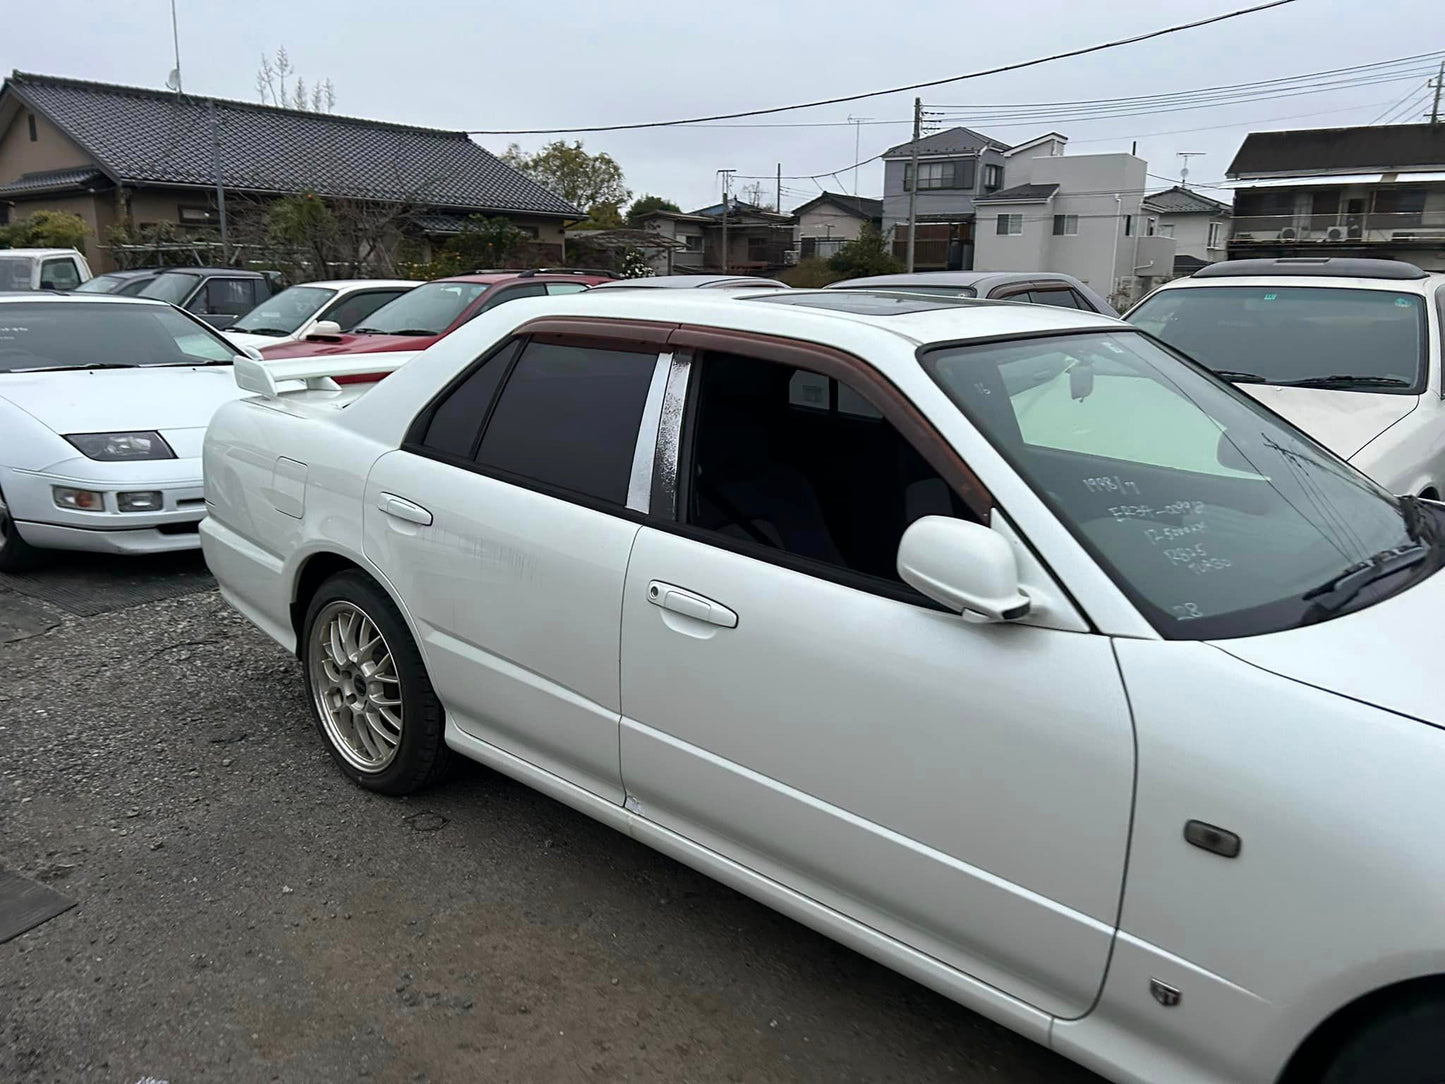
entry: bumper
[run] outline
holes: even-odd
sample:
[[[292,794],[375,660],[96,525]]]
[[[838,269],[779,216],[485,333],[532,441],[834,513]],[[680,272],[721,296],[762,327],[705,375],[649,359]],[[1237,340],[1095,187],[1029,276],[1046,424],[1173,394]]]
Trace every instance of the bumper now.
[[[155,464],[135,464],[134,477],[83,478],[76,475],[0,469],[0,483],[20,537],[35,547],[107,553],[162,553],[199,547],[198,525],[206,513],[199,460],[182,461],[191,477],[160,477]],[[56,507],[52,491],[53,486],[81,488],[103,493],[104,509],[80,510]],[[132,491],[161,491],[163,507],[153,512],[119,512],[117,493]],[[174,471],[177,464],[172,461],[160,464]]]
[[[16,520],[15,526],[20,537],[32,546],[43,549],[138,555],[193,550],[199,547],[198,521],[173,526],[164,531],[154,528],[96,530]]]

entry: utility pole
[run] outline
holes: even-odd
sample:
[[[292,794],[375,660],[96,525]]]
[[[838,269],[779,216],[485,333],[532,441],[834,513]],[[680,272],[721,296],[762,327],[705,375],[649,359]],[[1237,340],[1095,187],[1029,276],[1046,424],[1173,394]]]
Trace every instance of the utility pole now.
[[[857,197],[858,187],[858,166],[860,151],[861,129],[861,123],[874,119],[866,117],[856,117],[850,114],[846,119],[855,126],[855,153],[854,157],[855,163],[853,170],[853,195]]]
[[[737,171],[733,169],[720,169],[716,171],[721,176],[722,197],[722,273],[727,274],[730,268],[728,241],[728,219],[730,196],[730,183],[731,175]]]
[[[221,148],[219,115],[214,99],[209,101],[208,111],[211,131],[212,165],[216,190],[222,250],[222,266],[229,265],[230,259],[228,236],[228,226],[221,163]]]
[[[1442,87],[1445,83],[1445,61],[1442,61],[1435,81],[1434,96],[1430,119],[1430,124],[1435,125],[1439,123],[1439,118]]]
[[[781,182],[782,178],[781,173],[781,163],[778,163],[776,173],[776,186],[775,211],[781,213],[782,202],[781,195],[781,191],[782,187]]]
[[[919,142],[921,138],[922,110],[921,98],[915,97],[913,131],[909,170],[909,193],[906,260],[906,270],[911,273],[915,270],[916,223],[918,180]]]

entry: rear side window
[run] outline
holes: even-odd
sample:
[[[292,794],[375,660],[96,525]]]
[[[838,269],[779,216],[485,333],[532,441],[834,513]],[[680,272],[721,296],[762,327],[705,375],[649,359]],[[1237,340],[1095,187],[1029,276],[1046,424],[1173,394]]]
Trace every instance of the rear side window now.
[[[493,410],[476,457],[479,464],[578,494],[620,505],[625,505],[639,426],[657,362],[657,354],[532,342],[525,346]]]
[[[1044,305],[1067,308],[1084,308],[1072,290],[1065,288],[1051,288],[1047,289],[1034,289],[1031,293],[1031,298],[1034,303]]]
[[[447,456],[469,459],[475,455],[480,433],[493,399],[518,348],[517,344],[513,343],[492,356],[457,385],[437,407],[421,441],[428,450]]]

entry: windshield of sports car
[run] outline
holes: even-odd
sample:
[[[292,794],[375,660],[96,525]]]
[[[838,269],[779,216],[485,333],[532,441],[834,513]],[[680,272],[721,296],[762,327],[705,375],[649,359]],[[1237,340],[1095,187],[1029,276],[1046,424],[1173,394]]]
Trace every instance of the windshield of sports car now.
[[[1232,381],[1401,394],[1417,394],[1425,388],[1427,332],[1424,298],[1395,290],[1292,286],[1197,286],[1158,290],[1125,318]]]
[[[34,257],[26,256],[0,255],[0,291],[28,291],[34,289],[34,266],[37,261]]]
[[[179,305],[190,295],[200,281],[200,275],[176,272],[168,272],[160,275],[141,290],[138,296],[160,300]]]
[[[1074,333],[934,349],[923,355],[923,366],[1099,562],[1164,637],[1203,640],[1257,634],[1325,620],[1402,590],[1441,567],[1440,513],[1410,498],[1399,500],[1240,392],[1136,332]]]
[[[160,305],[98,301],[22,302],[0,305],[0,374],[66,369],[90,369],[231,363],[236,349],[207,327],[173,309]]]
[[[361,334],[383,334],[419,336],[443,334],[469,306],[490,287],[484,283],[434,281],[417,287],[377,309],[354,330]]]
[[[293,286],[269,298],[239,318],[228,330],[237,332],[279,337],[291,334],[318,312],[325,303],[337,293],[335,289],[312,286]]]

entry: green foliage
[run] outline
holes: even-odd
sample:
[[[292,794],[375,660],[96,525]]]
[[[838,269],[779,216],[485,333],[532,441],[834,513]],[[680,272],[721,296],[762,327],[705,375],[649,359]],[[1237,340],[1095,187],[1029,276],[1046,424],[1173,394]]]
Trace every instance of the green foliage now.
[[[0,227],[0,247],[29,248],[70,248],[81,249],[85,239],[90,233],[89,227],[79,216],[66,212],[50,210],[40,210],[5,227]]]
[[[809,258],[784,271],[778,276],[783,281],[796,288],[819,288],[849,276],[844,273],[833,270],[829,265],[829,261],[818,258]]]
[[[319,198],[313,193],[307,192],[277,199],[266,209],[265,228],[267,240],[274,244],[297,246],[321,249],[336,237],[338,228],[335,216],[325,200]]]
[[[623,228],[626,224],[621,214],[619,204],[610,202],[593,205],[589,210],[589,219],[573,228],[587,230],[598,230]]]
[[[680,212],[680,207],[671,201],[659,196],[648,194],[639,197],[631,204],[626,213],[626,225],[635,226],[642,215],[654,211],[660,210],[665,211]]]
[[[508,218],[473,215],[460,232],[440,247],[434,248],[430,261],[401,259],[399,266],[407,276],[427,280],[468,273],[485,268],[502,268],[528,262],[528,238]]]
[[[865,225],[857,238],[843,245],[836,254],[828,260],[828,267],[839,274],[838,278],[850,278],[903,272],[904,265],[890,253],[885,239],[879,230],[871,225]]]
[[[502,161],[528,176],[576,207],[590,209],[610,203],[614,211],[631,196],[631,192],[625,187],[622,167],[606,152],[588,154],[580,140],[569,145],[565,140],[556,140],[532,154],[524,153],[517,144],[511,144],[501,156]]]

